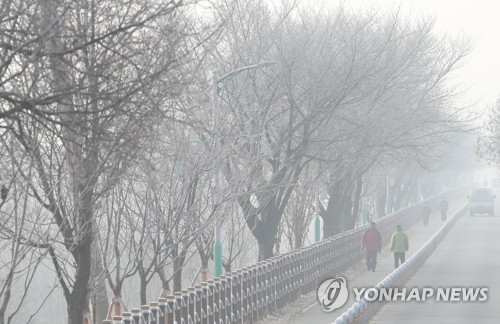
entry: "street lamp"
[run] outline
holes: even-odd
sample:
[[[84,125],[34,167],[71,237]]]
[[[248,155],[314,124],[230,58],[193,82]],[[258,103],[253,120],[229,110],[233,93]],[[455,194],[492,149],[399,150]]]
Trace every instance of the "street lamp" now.
[[[256,69],[275,64],[277,63],[273,61],[266,61],[260,63],[238,68],[222,76],[218,76],[216,71],[214,69],[212,76],[212,106],[213,114],[214,136],[214,194],[216,203],[219,199],[220,178],[219,157],[219,150],[218,152],[219,144],[218,133],[220,118],[219,114],[220,106],[219,94],[223,87],[225,81],[228,81],[240,73],[247,70]],[[216,209],[214,214],[215,222],[215,239],[213,248],[214,266],[214,276],[219,277],[222,273],[222,254],[221,227],[218,208]]]

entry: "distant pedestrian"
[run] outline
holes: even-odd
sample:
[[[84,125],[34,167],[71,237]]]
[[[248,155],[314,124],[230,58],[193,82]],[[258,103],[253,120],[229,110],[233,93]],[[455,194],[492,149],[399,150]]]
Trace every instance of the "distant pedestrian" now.
[[[423,220],[424,227],[426,227],[428,226],[431,213],[432,212],[428,202],[425,202],[424,206],[422,208],[421,212]]]
[[[363,247],[366,251],[366,258],[367,270],[370,271],[370,270],[374,272],[376,267],[377,261],[377,252],[381,252],[381,236],[380,232],[376,229],[376,223],[372,221],[370,224],[370,228],[363,233],[362,238],[362,243]]]
[[[394,263],[396,269],[401,264],[405,262],[405,253],[409,248],[409,244],[407,235],[402,230],[401,225],[397,225],[396,228],[397,231],[392,235],[391,240],[391,249],[394,253]]]
[[[441,219],[442,221],[446,221],[447,217],[448,206],[448,202],[447,202],[445,197],[444,196],[440,202],[439,206],[441,214]]]

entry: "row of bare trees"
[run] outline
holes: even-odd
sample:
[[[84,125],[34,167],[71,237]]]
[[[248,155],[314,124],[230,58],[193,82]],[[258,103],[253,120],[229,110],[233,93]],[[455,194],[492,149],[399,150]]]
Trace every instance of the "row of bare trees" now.
[[[38,322],[55,315],[51,322],[88,323],[118,313],[131,304],[139,304],[184,288],[196,276],[206,280],[212,257],[214,212],[223,215],[224,268],[227,272],[257,258],[261,260],[308,242],[308,229],[316,210],[322,217],[324,238],[354,227],[359,218],[362,201],[380,216],[388,212],[415,201],[417,192],[441,183],[423,175],[437,168],[454,136],[468,128],[467,113],[453,105],[455,90],[446,77],[459,66],[470,49],[467,42],[434,33],[432,20],[409,21],[397,13],[350,12],[344,8],[306,7],[297,2],[282,0],[269,5],[267,1],[221,0],[209,2],[130,0],[3,0],[0,6],[0,181],[4,187],[0,207],[0,323]],[[221,121],[214,129],[210,93],[212,71],[216,69],[220,75],[236,68],[270,60],[277,64],[245,72],[225,82],[220,93]],[[218,138],[222,191],[215,196],[213,190],[214,138]]]

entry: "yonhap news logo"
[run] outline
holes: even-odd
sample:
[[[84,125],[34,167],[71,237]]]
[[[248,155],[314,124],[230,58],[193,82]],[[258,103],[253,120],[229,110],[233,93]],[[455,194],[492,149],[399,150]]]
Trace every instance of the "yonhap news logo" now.
[[[348,298],[348,291],[347,284],[345,278],[341,277],[337,277],[333,279],[328,279],[322,282],[318,289],[317,293],[318,299],[321,304],[322,308],[326,312],[330,312],[343,306],[347,302]]]
[[[355,302],[363,299],[369,302],[383,301],[384,302],[392,301],[401,302],[424,302],[428,300],[432,300],[438,302],[484,302],[488,300],[488,295],[489,291],[487,287],[450,287],[424,288],[414,287],[410,288],[402,287],[383,287],[379,288],[353,288]],[[345,305],[348,299],[349,293],[346,279],[342,277],[337,277],[332,279],[328,279],[322,282],[318,289],[317,294],[318,300],[322,308],[326,312],[331,312]]]
[[[488,300],[488,288],[484,287],[449,287],[427,288],[417,288],[419,287],[407,288],[390,287],[388,288],[368,288],[353,288],[355,296],[355,300],[358,301],[364,298],[367,302],[380,301],[419,302],[424,302],[430,299],[439,302],[483,302]]]

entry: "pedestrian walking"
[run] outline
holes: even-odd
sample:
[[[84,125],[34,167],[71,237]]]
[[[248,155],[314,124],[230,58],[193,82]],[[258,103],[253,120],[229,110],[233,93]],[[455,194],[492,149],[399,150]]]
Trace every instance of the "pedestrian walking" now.
[[[424,227],[426,227],[428,226],[431,213],[432,212],[428,202],[425,202],[424,206],[422,208],[421,212],[423,220]]]
[[[407,234],[402,231],[402,226],[397,224],[396,228],[396,232],[392,234],[391,241],[391,249],[394,253],[394,263],[396,269],[401,264],[405,262],[405,253],[409,248],[409,243],[408,239]]]
[[[446,221],[447,217],[448,206],[448,202],[447,202],[445,197],[444,196],[440,202],[439,206],[441,214],[441,219],[442,221]]]
[[[377,261],[377,253],[381,251],[381,235],[377,228],[375,222],[371,221],[370,228],[363,233],[362,238],[362,245],[366,252],[366,260],[367,270],[370,271],[370,270],[374,272],[376,267]]]

